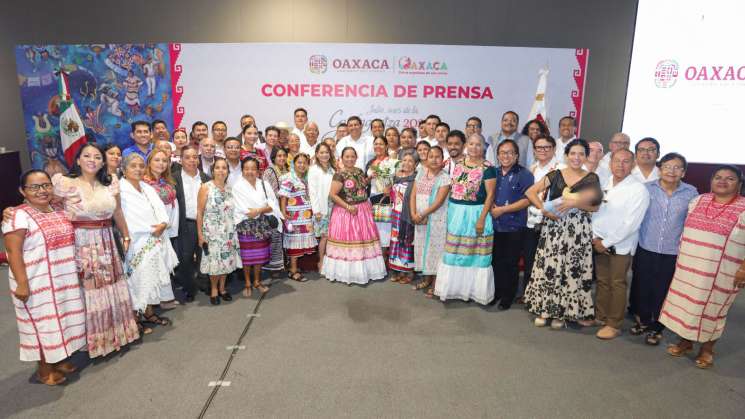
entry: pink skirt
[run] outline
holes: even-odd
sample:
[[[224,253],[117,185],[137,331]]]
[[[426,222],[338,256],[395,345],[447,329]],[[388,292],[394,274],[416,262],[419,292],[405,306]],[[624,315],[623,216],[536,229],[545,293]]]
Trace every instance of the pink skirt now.
[[[338,281],[346,283],[367,284],[370,280],[383,279],[387,274],[377,229],[372,217],[372,207],[369,200],[356,205],[358,212],[354,215],[340,206],[334,206],[330,219],[326,252],[323,264],[322,275],[332,281]]]

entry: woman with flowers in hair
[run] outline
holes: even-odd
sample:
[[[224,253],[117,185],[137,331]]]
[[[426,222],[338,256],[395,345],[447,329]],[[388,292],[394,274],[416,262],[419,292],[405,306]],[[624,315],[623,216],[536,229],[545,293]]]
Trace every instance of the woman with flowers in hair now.
[[[364,172],[354,165],[358,157],[354,148],[350,146],[343,149],[341,153],[342,169],[333,175],[329,196],[334,203],[329,224],[327,247],[321,274],[331,281],[337,281],[349,284],[365,284],[372,280],[383,279],[386,275],[386,266],[382,254],[378,232],[373,219],[371,203],[368,198],[368,179]]]

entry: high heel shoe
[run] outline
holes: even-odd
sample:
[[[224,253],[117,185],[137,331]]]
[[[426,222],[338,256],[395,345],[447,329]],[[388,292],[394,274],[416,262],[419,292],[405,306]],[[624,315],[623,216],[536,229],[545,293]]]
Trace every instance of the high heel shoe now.
[[[212,297],[211,295],[210,300],[210,304],[213,305],[219,305],[220,303],[220,297],[218,296]]]
[[[224,293],[220,294],[220,298],[225,301],[232,301],[232,297],[230,293],[226,292],[222,292]]]

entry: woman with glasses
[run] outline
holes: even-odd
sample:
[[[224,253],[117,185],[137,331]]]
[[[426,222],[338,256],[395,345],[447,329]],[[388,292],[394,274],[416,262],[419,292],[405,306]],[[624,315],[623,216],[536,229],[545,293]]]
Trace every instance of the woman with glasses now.
[[[639,231],[639,241],[632,267],[633,273],[630,295],[630,311],[635,317],[636,324],[630,330],[632,335],[645,334],[645,342],[650,345],[658,345],[662,337],[663,325],[657,321],[660,315],[660,311],[674,274],[681,237],[690,202],[698,195],[696,188],[682,181],[687,167],[686,158],[676,153],[669,153],[660,160],[660,180],[646,184],[650,197],[650,203]]]
[[[40,170],[32,170],[21,175],[20,190],[25,203],[15,208],[12,215],[1,224],[10,267],[9,278],[11,295],[19,333],[20,361],[38,362],[36,378],[46,385],[57,385],[66,381],[65,374],[74,372],[75,368],[67,359],[72,353],[86,346],[85,307],[76,271],[75,252],[75,237],[73,227],[63,210],[55,210],[51,205],[53,185],[48,175]]]

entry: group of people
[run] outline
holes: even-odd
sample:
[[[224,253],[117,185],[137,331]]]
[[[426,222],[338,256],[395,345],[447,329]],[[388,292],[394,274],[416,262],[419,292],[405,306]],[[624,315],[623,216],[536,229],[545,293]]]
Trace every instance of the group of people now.
[[[25,172],[20,181],[24,204],[4,210],[2,226],[11,270],[10,281],[20,338],[21,361],[39,361],[38,380],[49,385],[60,384],[75,367],[66,359],[77,350],[86,349],[91,357],[104,356],[171,322],[161,310],[193,301],[200,287],[215,306],[233,298],[226,288],[227,279],[243,275],[245,296],[270,290],[262,272],[300,282],[308,280],[299,267],[299,259],[318,252],[318,273],[327,279],[350,285],[385,279],[423,291],[427,298],[458,299],[508,310],[517,302],[534,315],[534,326],[561,329],[568,323],[597,328],[596,337],[610,341],[621,333],[627,309],[634,319],[629,331],[651,345],[659,344],[665,327],[681,337],[667,352],[680,357],[702,342],[695,364],[703,369],[713,365],[713,347],[723,331],[729,307],[745,281],[745,199],[742,195],[743,175],[736,166],[721,166],[713,172],[710,192],[701,194],[683,181],[687,159],[676,152],[660,156],[660,144],[653,138],[640,139],[632,152],[628,135],[614,134],[604,155],[602,143],[575,138],[575,119],[562,117],[556,139],[541,119],[531,120],[518,132],[519,116],[511,110],[502,115],[499,132],[484,138],[481,119],[469,117],[462,132],[430,114],[417,129],[388,127],[379,118],[370,122],[368,135],[359,116],[338,125],[335,136],[322,139],[305,109],[294,110],[294,128],[281,122],[260,131],[252,115],[240,118],[240,134],[230,137],[226,122],[194,123],[191,130],[170,131],[164,121],[132,123],[132,147],[83,145],[69,173]],[[629,269],[633,274],[627,301]]]

